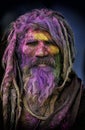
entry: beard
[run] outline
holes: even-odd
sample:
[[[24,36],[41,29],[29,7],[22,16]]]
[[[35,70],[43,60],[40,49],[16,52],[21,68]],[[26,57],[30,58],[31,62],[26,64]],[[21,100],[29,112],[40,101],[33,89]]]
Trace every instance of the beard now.
[[[35,59],[34,58],[32,59],[28,61],[29,62],[27,62],[23,62],[28,64],[23,65],[22,63],[23,69],[22,68],[23,72],[23,80],[24,84],[25,96],[26,99],[28,104],[35,104],[41,106],[44,104],[44,103],[48,98],[52,94],[55,87],[56,86],[58,86],[58,79],[56,75],[55,76],[56,67],[56,63],[54,58],[52,57],[47,57],[43,58],[39,58]]]
[[[25,84],[24,89],[25,87],[25,93],[28,101],[32,101],[34,103],[37,101],[40,105],[44,103],[47,98],[51,95],[55,86],[55,77],[53,73],[53,69],[50,67],[46,66],[44,67],[35,67],[31,69],[31,76],[30,76],[25,80]]]

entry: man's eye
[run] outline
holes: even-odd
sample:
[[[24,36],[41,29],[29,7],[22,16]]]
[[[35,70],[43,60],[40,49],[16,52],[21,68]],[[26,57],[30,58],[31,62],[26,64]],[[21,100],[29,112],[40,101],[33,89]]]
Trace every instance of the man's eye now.
[[[56,44],[50,41],[45,41],[45,45],[49,46],[52,45],[56,46]]]
[[[34,46],[35,46],[39,43],[36,41],[32,42],[25,43],[27,44],[25,45]]]

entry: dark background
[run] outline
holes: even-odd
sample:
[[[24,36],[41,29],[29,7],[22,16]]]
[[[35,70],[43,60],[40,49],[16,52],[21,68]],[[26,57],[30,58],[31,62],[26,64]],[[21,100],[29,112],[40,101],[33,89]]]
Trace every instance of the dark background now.
[[[74,66],[74,69],[78,75],[83,81],[85,83],[85,50],[85,12],[85,7],[84,0],[77,0],[79,1],[71,0],[72,1],[68,0],[69,1],[63,0],[1,0],[0,3],[0,59],[1,61],[2,55],[4,51],[5,45],[4,48],[2,46],[1,39],[5,31],[5,30],[9,24],[10,23],[15,20],[20,15],[24,14],[26,12],[32,10],[30,9],[41,8],[47,8],[55,10],[61,12],[63,14],[70,25],[71,26],[74,33],[76,50],[76,58],[73,68]],[[3,70],[4,69],[0,68],[0,77],[4,77],[2,75]]]

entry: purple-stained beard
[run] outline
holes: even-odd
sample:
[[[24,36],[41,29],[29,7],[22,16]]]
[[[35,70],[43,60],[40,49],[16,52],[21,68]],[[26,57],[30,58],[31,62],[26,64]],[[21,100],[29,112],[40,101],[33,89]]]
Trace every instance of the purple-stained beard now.
[[[39,67],[34,67],[30,69],[31,75],[28,79],[28,81],[26,81],[25,88],[25,92],[27,100],[29,101],[29,100],[33,102],[33,100],[34,102],[36,98],[37,99],[37,103],[38,101],[39,105],[42,105],[44,102],[49,96],[50,95],[51,95],[55,86],[55,77],[53,72],[53,68],[49,66],[45,66],[43,67],[37,66]]]

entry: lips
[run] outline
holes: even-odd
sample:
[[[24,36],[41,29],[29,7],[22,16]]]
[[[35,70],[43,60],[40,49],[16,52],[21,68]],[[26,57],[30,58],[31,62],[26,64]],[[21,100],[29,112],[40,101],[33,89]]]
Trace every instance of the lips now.
[[[37,66],[44,67],[48,65],[45,64],[40,64]]]

